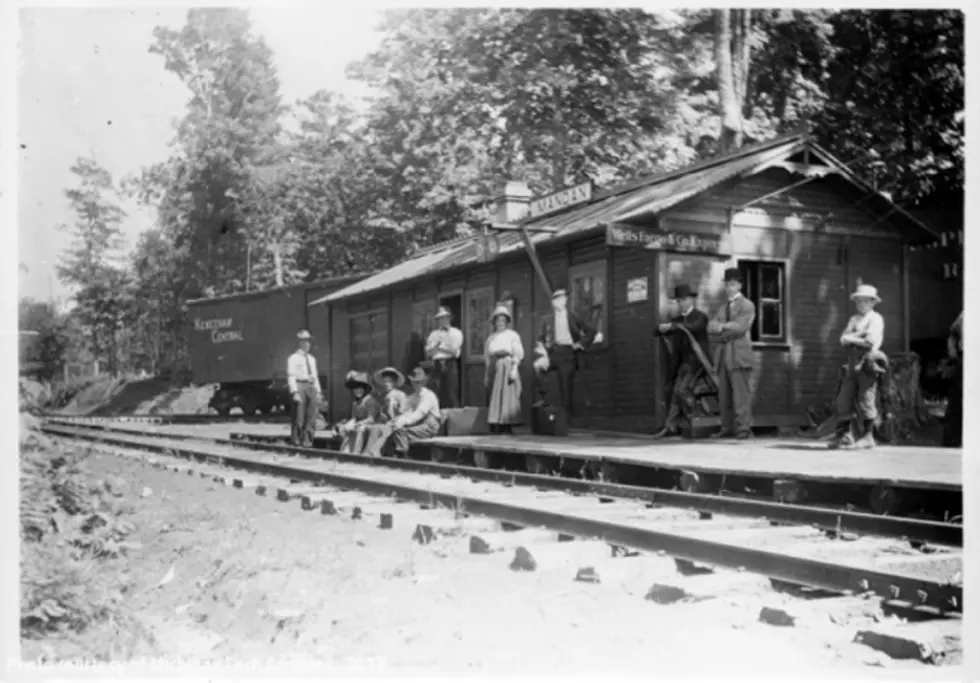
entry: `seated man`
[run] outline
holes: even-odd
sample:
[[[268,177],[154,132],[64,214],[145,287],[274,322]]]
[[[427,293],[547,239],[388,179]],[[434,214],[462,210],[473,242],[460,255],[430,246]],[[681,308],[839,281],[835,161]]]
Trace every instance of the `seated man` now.
[[[351,392],[352,396],[351,418],[337,426],[337,430],[342,439],[341,452],[359,454],[364,450],[367,427],[376,422],[381,413],[382,406],[372,394],[373,387],[366,373],[351,370],[346,376],[345,385]]]
[[[426,385],[429,378],[429,367],[423,363],[413,371],[409,378],[414,390],[408,397],[407,410],[392,421],[391,425],[393,429],[391,437],[394,447],[395,457],[406,457],[411,443],[437,436],[441,426],[441,415],[438,398]]]

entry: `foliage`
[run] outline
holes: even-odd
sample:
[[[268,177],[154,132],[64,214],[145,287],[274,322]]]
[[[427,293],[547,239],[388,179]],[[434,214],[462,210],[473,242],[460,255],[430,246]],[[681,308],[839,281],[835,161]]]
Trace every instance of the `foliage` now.
[[[84,463],[88,451],[63,452],[35,431],[31,424],[22,422],[20,479],[21,497],[20,511],[22,560],[21,575],[21,635],[27,638],[65,627],[78,631],[106,619],[120,606],[123,596],[95,581],[103,562],[138,548],[139,544],[125,541],[135,528],[118,515],[126,509],[110,500],[105,485],[88,483]],[[118,486],[112,492],[118,494]]]
[[[35,331],[38,335],[22,338],[23,353],[20,359],[22,363],[36,363],[38,367],[29,374],[43,380],[49,381],[62,375],[65,355],[69,342],[69,330],[65,317],[59,313],[53,304],[25,298],[19,301],[19,326],[21,331]]]

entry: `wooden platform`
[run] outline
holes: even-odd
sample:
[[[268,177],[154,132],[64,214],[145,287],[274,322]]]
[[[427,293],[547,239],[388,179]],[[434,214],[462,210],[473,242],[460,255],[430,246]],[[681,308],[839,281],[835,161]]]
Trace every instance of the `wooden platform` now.
[[[828,450],[825,444],[809,440],[785,438],[773,439],[756,438],[749,441],[723,440],[675,440],[655,441],[644,437],[592,435],[578,433],[565,437],[551,437],[531,434],[437,437],[421,443],[445,447],[620,463],[644,467],[769,478],[803,479],[841,484],[885,485],[962,492],[962,451],[958,449],[881,445],[872,450],[858,451]]]

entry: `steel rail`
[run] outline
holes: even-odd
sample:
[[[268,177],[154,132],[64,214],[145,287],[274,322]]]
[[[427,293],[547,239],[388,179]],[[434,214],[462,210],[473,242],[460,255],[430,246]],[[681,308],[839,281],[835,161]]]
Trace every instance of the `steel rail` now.
[[[288,416],[278,415],[243,415],[225,416],[210,414],[202,414],[188,413],[161,415],[84,416],[69,416],[52,413],[43,413],[39,416],[45,420],[78,424],[107,424],[120,422],[127,423],[152,424],[178,424],[241,423],[283,423],[288,421]]]
[[[810,558],[742,547],[737,545],[550,511],[523,504],[516,505],[402,484],[359,477],[290,464],[274,463],[247,455],[230,455],[197,446],[192,448],[178,443],[178,447],[139,437],[127,439],[96,432],[87,434],[77,431],[69,437],[181,456],[190,459],[201,459],[277,476],[362,491],[369,494],[391,496],[429,505],[463,509],[472,514],[485,516],[526,527],[543,527],[574,536],[600,539],[612,545],[659,553],[695,562],[732,568],[799,585],[846,593],[873,593],[889,600],[899,600],[945,613],[962,614],[962,586],[881,571],[862,566],[828,562]]]
[[[96,430],[158,439],[195,440],[251,450],[337,461],[383,468],[434,474],[444,477],[459,476],[481,481],[497,482],[547,490],[640,500],[654,505],[676,507],[718,514],[764,518],[778,523],[806,525],[839,532],[895,538],[955,547],[963,546],[963,527],[959,524],[903,517],[895,517],[739,497],[650,488],[614,483],[600,482],[426,461],[373,457],[312,448],[303,448],[278,444],[251,443],[247,441],[203,436],[160,434],[136,434],[132,431],[99,425]],[[72,432],[46,426],[45,431],[64,436],[75,436]]]

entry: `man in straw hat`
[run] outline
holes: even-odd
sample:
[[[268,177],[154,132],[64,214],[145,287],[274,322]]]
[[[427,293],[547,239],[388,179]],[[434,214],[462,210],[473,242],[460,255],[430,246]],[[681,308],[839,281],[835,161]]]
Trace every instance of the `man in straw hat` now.
[[[672,354],[673,366],[671,374],[673,378],[672,389],[667,417],[663,429],[653,437],[662,438],[679,434],[681,420],[690,421],[695,409],[694,384],[697,370],[701,367],[701,363],[691,344],[691,338],[684,332],[685,328],[707,356],[709,349],[709,343],[707,334],[708,316],[703,312],[695,308],[696,294],[687,284],[679,284],[673,292],[679,309],[679,315],[672,318],[670,322],[660,324],[656,332],[673,342]]]
[[[878,418],[877,399],[877,385],[880,372],[887,367],[887,362],[880,350],[884,340],[884,318],[873,308],[881,301],[875,287],[861,283],[850,297],[858,312],[850,318],[846,327],[840,338],[840,343],[847,351],[846,373],[841,383],[836,405],[838,417],[844,420],[831,447],[850,449],[874,447],[873,425]]]
[[[394,420],[407,410],[408,400],[406,395],[401,389],[405,382],[405,376],[394,367],[385,367],[377,372],[374,377],[375,381],[383,389],[382,410],[375,423],[367,426],[365,430],[366,435],[364,451],[368,454],[377,457],[381,456],[383,448],[387,444],[392,433]]]
[[[457,407],[459,402],[459,371],[458,364],[464,341],[464,336],[461,330],[451,325],[451,311],[445,307],[440,307],[435,317],[437,327],[429,334],[426,344],[426,356],[433,364],[432,378],[434,390],[442,406],[448,408]]]
[[[441,415],[438,396],[426,386],[429,380],[431,365],[427,363],[421,363],[408,378],[414,390],[409,396],[405,412],[393,419],[390,424],[392,429],[391,438],[395,457],[406,457],[411,443],[437,436],[441,427]]]
[[[295,446],[312,447],[319,402],[323,399],[315,358],[310,352],[313,336],[306,330],[300,330],[297,335],[298,349],[287,359],[287,383],[292,399],[292,414],[291,443]]]
[[[570,417],[573,405],[572,396],[574,381],[574,375],[579,366],[579,353],[593,343],[601,343],[602,339],[601,334],[581,321],[567,306],[567,290],[560,288],[552,293],[552,313],[541,321],[533,366],[537,381],[538,400],[536,406],[544,405],[547,394],[547,373],[553,371],[558,373],[561,404]]]
[[[719,386],[718,398],[723,428],[712,438],[733,437],[743,439],[751,437],[751,402],[750,375],[755,363],[750,333],[756,314],[754,304],[741,294],[743,282],[742,273],[736,268],[727,268],[724,274],[724,285],[728,300],[708,325],[708,332],[719,336],[721,344],[717,351],[716,364]]]

